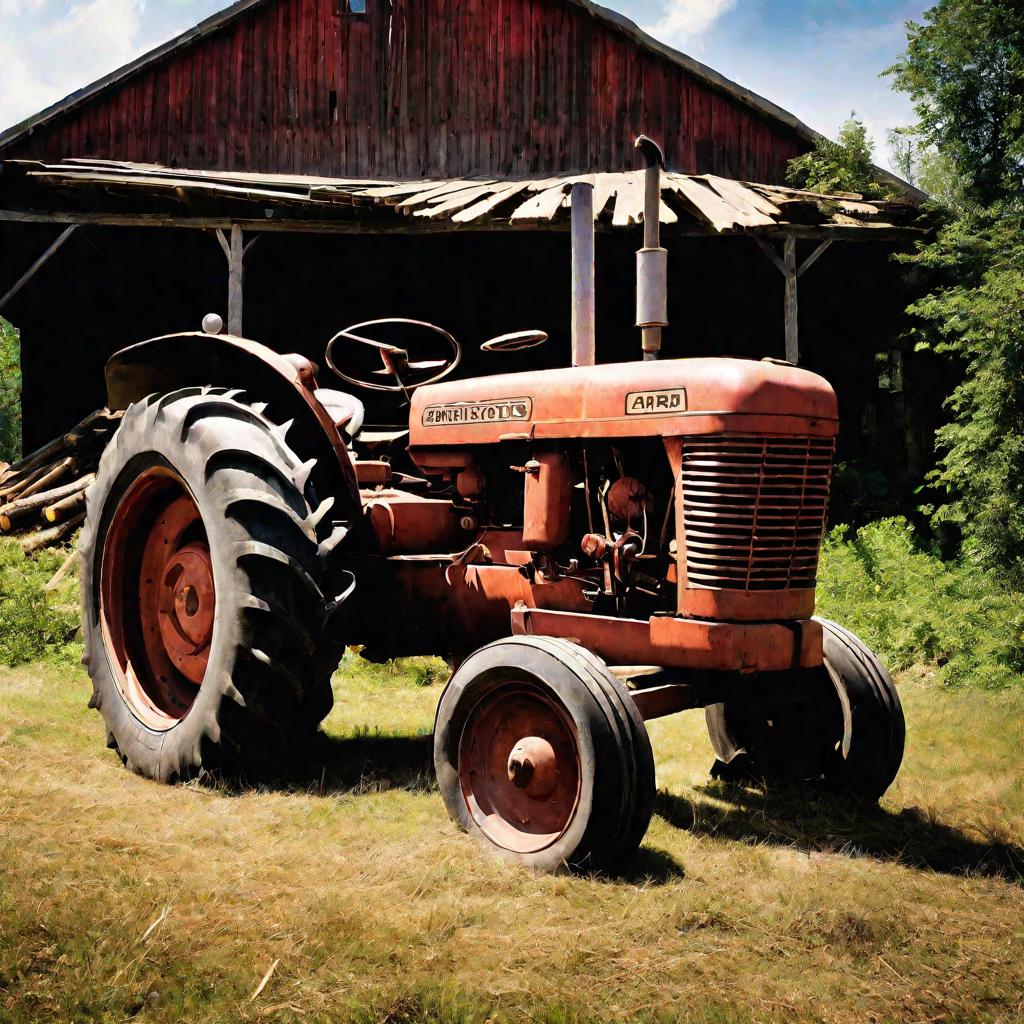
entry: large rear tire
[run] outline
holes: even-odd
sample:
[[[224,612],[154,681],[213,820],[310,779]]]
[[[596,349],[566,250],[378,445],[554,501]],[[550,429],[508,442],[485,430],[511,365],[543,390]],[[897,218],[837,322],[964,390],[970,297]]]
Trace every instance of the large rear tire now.
[[[777,678],[756,680],[757,692],[748,699],[710,706],[705,710],[709,734],[718,759],[712,773],[725,780],[758,779],[770,783],[804,782],[877,802],[892,783],[902,762],[905,739],[905,720],[895,684],[880,660],[850,631],[829,620],[819,619],[823,627],[824,669],[814,672],[777,674]]]
[[[542,871],[612,868],[640,845],[653,812],[655,792],[654,761],[646,730],[631,698],[598,657],[566,640],[527,636],[507,638],[480,649],[463,662],[444,691],[437,710],[434,740],[435,768],[440,789],[450,816],[494,856]]]
[[[313,463],[304,463],[285,441],[286,430],[270,422],[261,411],[225,389],[191,388],[145,399],[129,408],[87,494],[87,517],[80,541],[85,663],[93,684],[92,706],[99,710],[107,727],[109,744],[132,771],[162,782],[188,778],[207,768],[265,774],[280,766],[281,755],[306,741],[330,708],[330,676],[337,663],[327,665],[320,635],[325,613],[324,564],[318,550],[326,507],[315,507],[308,481]]]

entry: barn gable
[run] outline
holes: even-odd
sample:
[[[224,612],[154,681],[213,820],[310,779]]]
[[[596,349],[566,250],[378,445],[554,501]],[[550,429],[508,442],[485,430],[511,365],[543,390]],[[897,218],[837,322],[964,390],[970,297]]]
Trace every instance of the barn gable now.
[[[780,182],[788,160],[807,148],[814,134],[792,116],[643,33],[625,18],[581,0],[366,0],[363,14],[351,0],[243,0],[196,28],[0,136],[0,156],[51,159],[80,156],[158,163],[166,166],[367,177],[516,176],[635,167],[634,135],[644,132],[662,141],[668,164],[677,170],[765,182]]]

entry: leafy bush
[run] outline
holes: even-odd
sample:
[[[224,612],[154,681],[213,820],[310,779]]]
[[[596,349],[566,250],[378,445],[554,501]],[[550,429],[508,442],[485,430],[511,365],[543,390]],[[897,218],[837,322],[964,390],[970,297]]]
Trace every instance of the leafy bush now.
[[[77,577],[72,573],[55,593],[46,596],[43,589],[60,567],[69,553],[68,549],[45,550],[33,558],[26,558],[16,542],[6,538],[0,542],[0,664],[13,666],[41,660],[63,660],[77,657],[78,646],[74,638],[78,627],[77,602]]]
[[[19,334],[8,321],[0,317],[0,461],[12,462],[20,457],[21,443],[21,379]]]
[[[936,664],[941,680],[950,685],[972,684],[992,689],[1021,684],[1024,671],[1024,595],[1005,588],[997,576],[966,562],[946,562],[916,546],[911,526],[900,517],[869,524],[853,534],[847,526],[836,527],[825,540],[818,586],[818,613],[852,629],[896,671],[917,664]]]
[[[873,144],[867,133],[866,126],[852,112],[850,117],[842,126],[835,142],[823,137],[818,139],[813,150],[789,161],[786,177],[787,182],[795,187],[821,193],[854,192],[869,198],[884,198],[893,191],[878,181],[878,172],[873,163]]]

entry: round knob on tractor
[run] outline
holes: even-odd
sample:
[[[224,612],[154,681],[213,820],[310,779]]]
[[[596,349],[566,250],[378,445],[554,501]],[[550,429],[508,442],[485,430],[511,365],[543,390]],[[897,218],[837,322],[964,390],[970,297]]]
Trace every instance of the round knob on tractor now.
[[[203,317],[202,328],[205,333],[212,335],[218,335],[222,333],[224,326],[223,318],[219,315],[215,313],[210,313]]]
[[[508,766],[508,776],[510,781],[533,799],[543,800],[553,792],[558,784],[559,774],[557,766],[557,758],[553,747],[548,741],[540,737],[531,736],[519,740],[509,755]]]

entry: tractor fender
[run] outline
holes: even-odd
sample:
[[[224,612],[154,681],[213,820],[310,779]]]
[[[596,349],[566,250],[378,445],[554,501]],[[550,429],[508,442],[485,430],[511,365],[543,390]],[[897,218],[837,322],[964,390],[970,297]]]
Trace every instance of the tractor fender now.
[[[360,502],[354,467],[345,442],[333,420],[314,395],[316,366],[303,356],[281,354],[257,342],[234,336],[188,332],[157,337],[119,350],[107,361],[105,372],[108,405],[112,410],[124,409],[154,393],[165,393],[192,386],[222,387],[243,390],[251,401],[267,403],[268,413],[278,423],[292,422],[288,430],[288,444],[308,459],[317,459],[311,478],[321,500],[329,495],[347,495],[347,507],[359,508]]]

